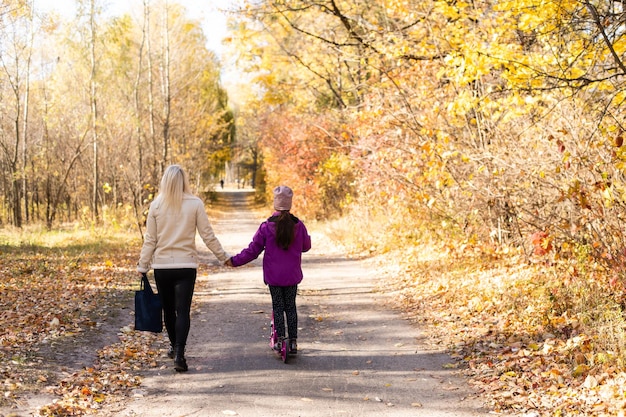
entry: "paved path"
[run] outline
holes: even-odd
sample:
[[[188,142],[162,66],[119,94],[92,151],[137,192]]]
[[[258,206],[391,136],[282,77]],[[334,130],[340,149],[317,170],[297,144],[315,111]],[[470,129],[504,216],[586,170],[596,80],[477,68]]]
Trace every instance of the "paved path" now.
[[[322,245],[323,237],[313,233],[313,250],[304,255],[304,278],[298,298],[300,353],[286,365],[268,349],[268,326],[271,306],[269,293],[263,284],[260,258],[247,266],[234,269],[223,268],[209,276],[200,276],[195,294],[194,313],[187,354],[190,372],[176,374],[170,363],[145,375],[141,395],[117,412],[116,416],[213,416],[280,417],[384,416],[472,417],[488,415],[463,379],[445,365],[454,362],[445,353],[423,349],[420,330],[386,306],[385,297],[372,291],[376,283],[375,271],[362,261],[348,259]],[[248,244],[260,221],[245,205],[246,194],[241,192],[221,192],[220,196],[236,211],[211,221],[218,236],[229,253],[235,254]],[[204,260],[213,264],[217,262],[211,253],[203,253]]]

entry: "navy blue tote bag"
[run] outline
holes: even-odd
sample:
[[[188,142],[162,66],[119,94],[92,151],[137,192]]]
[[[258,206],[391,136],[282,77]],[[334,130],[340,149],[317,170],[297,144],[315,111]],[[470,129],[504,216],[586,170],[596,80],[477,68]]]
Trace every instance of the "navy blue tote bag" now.
[[[140,290],[135,291],[135,330],[144,331],[148,331],[158,333],[162,332],[163,326],[163,318],[162,307],[159,295],[154,293],[145,272],[142,276]]]

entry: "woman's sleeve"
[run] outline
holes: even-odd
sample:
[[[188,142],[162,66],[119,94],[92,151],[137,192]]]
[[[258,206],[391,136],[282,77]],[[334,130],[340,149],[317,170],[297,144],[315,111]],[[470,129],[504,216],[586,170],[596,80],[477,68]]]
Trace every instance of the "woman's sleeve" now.
[[[262,253],[265,248],[266,241],[264,224],[263,222],[253,237],[252,241],[246,249],[242,250],[239,254],[232,257],[233,266],[240,266],[246,264],[251,261],[257,258]]]
[[[229,259],[229,255],[226,253],[218,239],[215,235],[212,228],[202,202],[198,206],[196,217],[196,223],[198,232],[207,247],[216,257],[222,264]]]
[[[157,225],[153,206],[151,205],[149,209],[146,225],[146,231],[144,235],[144,239],[137,268],[137,271],[144,273],[148,272],[150,270],[152,257],[156,248],[157,240]]]

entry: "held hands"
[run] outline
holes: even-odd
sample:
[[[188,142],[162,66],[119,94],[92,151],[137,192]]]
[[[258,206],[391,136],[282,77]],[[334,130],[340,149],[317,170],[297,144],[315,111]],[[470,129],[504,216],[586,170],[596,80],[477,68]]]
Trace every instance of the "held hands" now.
[[[234,266],[232,262],[232,258],[229,258],[229,259],[225,261],[224,265],[227,266],[232,267]]]

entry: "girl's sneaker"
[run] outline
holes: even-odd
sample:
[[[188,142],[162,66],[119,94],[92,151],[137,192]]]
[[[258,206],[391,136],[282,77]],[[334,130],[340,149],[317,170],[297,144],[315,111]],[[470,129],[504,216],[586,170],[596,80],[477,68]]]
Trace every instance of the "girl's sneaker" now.
[[[296,339],[290,339],[290,345],[289,354],[294,355],[298,354],[297,353],[297,344]]]
[[[277,352],[280,352],[281,350],[283,338],[279,338],[277,342],[276,341],[273,347],[273,350]]]

